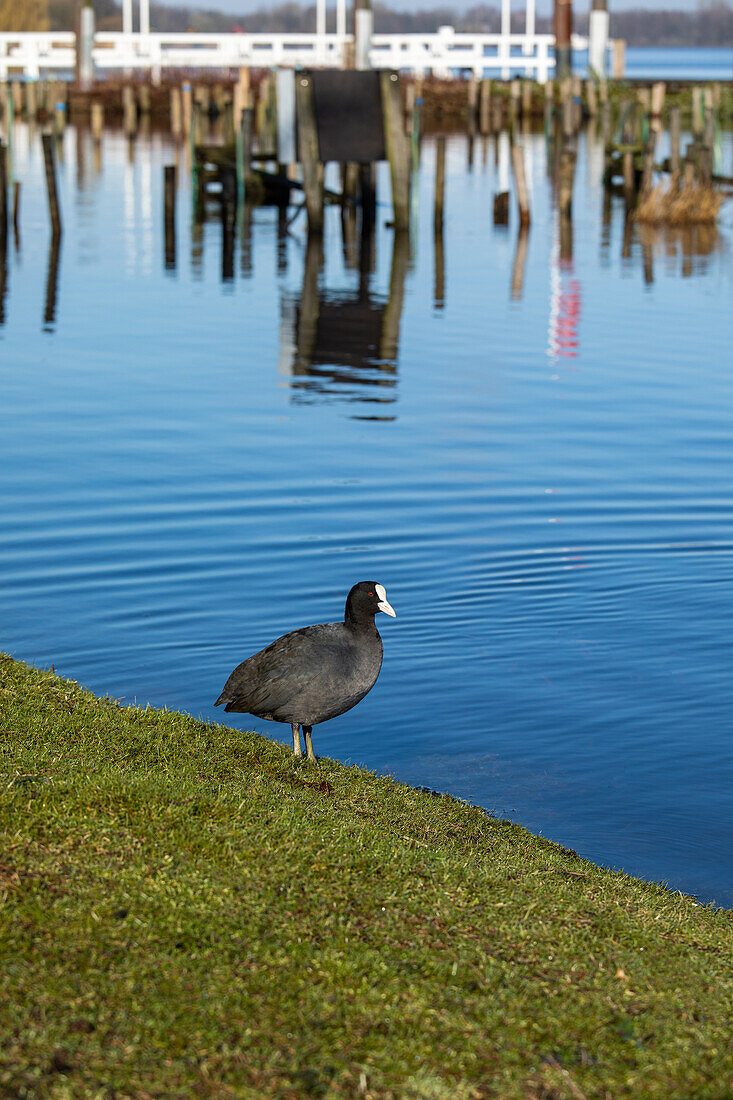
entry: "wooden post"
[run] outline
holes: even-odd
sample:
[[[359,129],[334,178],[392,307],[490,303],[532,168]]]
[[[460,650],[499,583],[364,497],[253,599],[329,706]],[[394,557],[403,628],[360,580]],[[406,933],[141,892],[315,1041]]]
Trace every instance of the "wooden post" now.
[[[235,134],[239,128],[241,119],[241,112],[246,108],[250,106],[250,69],[242,67],[239,71],[238,79],[233,87],[233,123]]]
[[[546,139],[549,137],[554,109],[555,89],[555,85],[553,80],[547,80],[545,84],[544,115],[544,126]]]
[[[244,204],[246,197],[246,183],[251,167],[252,112],[252,108],[248,106],[242,109],[236,135],[236,179],[237,203],[240,208]]]
[[[623,80],[625,73],[625,62],[626,42],[622,39],[615,39],[613,45],[613,51],[612,74],[613,79]]]
[[[495,225],[504,225],[508,224],[509,210],[509,192],[505,191],[494,194],[493,219]]]
[[[319,168],[319,150],[312,91],[312,79],[305,73],[296,74],[295,87],[296,109],[296,121],[309,227],[312,233],[321,234],[323,229],[323,212],[324,202],[322,180]]]
[[[481,81],[479,97],[479,130],[482,135],[488,134],[490,130],[491,116],[491,80],[487,78]]]
[[[692,132],[697,140],[702,136],[704,121],[704,110],[703,89],[699,86],[694,86],[692,90]]]
[[[654,160],[657,132],[652,128],[649,132],[645,148],[644,157],[644,164],[641,187],[641,191],[642,195],[646,195],[651,191],[653,182]]]
[[[476,129],[477,109],[479,84],[476,76],[472,74],[468,81],[467,94],[467,129],[469,134],[474,134]]]
[[[122,90],[122,96],[124,123],[125,134],[131,139],[135,134],[137,129],[137,108],[134,90],[131,85],[125,84]]]
[[[572,26],[572,5],[571,0],[554,0],[554,14],[555,56],[556,60],[555,73],[556,78],[561,80],[571,75],[572,71],[572,50],[571,46]]]
[[[586,81],[586,97],[589,116],[594,119],[597,114],[597,92],[595,80],[591,78]]]
[[[192,129],[192,110],[193,106],[192,99],[192,91],[191,84],[187,82],[182,85],[181,93],[182,111],[182,121],[184,137],[189,137]]]
[[[651,115],[653,120],[659,122],[663,113],[666,91],[666,84],[663,82],[657,82],[653,84],[651,94]]]
[[[575,130],[575,113],[572,92],[572,81],[568,78],[561,82],[562,114],[562,129],[563,135],[566,141],[571,138]]]
[[[438,234],[443,232],[444,210],[445,169],[446,138],[439,135],[436,139],[435,193],[434,208],[434,232]]]
[[[182,133],[182,113],[181,90],[176,84],[170,88],[170,126],[172,135],[179,140]]]
[[[409,222],[410,147],[405,135],[402,117],[399,77],[397,73],[384,70],[380,74],[385,144],[391,172],[394,219],[394,227],[399,230],[409,228]]]
[[[36,119],[37,109],[36,82],[31,80],[25,83],[26,103],[26,107],[27,119],[33,123]]]
[[[521,91],[521,84],[519,79],[514,78],[510,84],[510,125],[513,126],[515,125],[520,113]]]
[[[524,151],[523,146],[514,143],[511,150],[511,159],[515,182],[520,222],[520,226],[527,228],[530,224],[530,214],[529,199],[525,171]]]
[[[522,93],[522,117],[524,121],[531,117],[532,99],[532,83],[528,80],[524,80],[521,85]]]
[[[670,145],[670,153],[669,170],[673,177],[673,184],[677,185],[679,180],[680,166],[680,109],[677,105],[670,108],[669,117]]]
[[[165,165],[164,170],[164,226],[165,248],[165,269],[175,269],[176,263],[176,233],[175,216],[176,194],[176,165]]]
[[[42,140],[47,190],[53,237],[56,238],[60,236],[62,231],[62,226],[59,207],[56,181],[55,162],[55,145],[53,135],[48,133],[43,133]]]

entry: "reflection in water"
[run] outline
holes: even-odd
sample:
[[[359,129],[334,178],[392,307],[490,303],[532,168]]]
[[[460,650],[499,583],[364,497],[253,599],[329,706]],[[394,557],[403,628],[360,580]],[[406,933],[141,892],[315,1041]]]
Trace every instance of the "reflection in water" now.
[[[60,254],[61,236],[57,234],[52,234],[49,246],[48,264],[43,319],[43,331],[48,332],[53,332],[55,328],[57,306],[58,284],[58,271]]]
[[[307,243],[301,296],[282,298],[281,371],[290,378],[294,401],[338,398],[386,403],[393,401],[405,275],[416,240],[394,235],[390,285],[386,296],[375,291],[376,253],[376,208],[368,202],[362,218],[351,204],[341,209],[341,245],[345,269],[358,274],[358,288],[335,292],[319,286],[323,267],[322,245]],[[161,159],[179,164],[182,188],[190,176],[189,146],[169,148],[155,136],[150,142],[120,143],[107,133],[97,142],[86,128],[68,128],[58,147],[60,157],[67,151],[74,160],[72,181],[78,194],[98,195],[96,177],[103,171],[102,144],[114,179],[121,180],[117,200],[124,244],[126,275],[150,275],[155,237],[161,238],[166,271],[176,271],[177,245],[173,224],[156,229],[156,212],[164,209],[155,192],[162,183]],[[598,229],[601,266],[609,269],[621,254],[622,268],[639,267],[647,286],[654,283],[661,258],[665,275],[689,277],[707,272],[710,259],[725,246],[717,226],[651,227],[625,217],[623,202],[602,189],[604,131],[591,124],[579,137],[579,154],[588,188],[603,191]],[[209,232],[220,234],[219,280],[226,284],[252,277],[254,268],[253,211],[250,204],[237,208],[234,177],[222,179],[223,202],[216,202],[213,221],[202,211],[190,221],[190,258],[194,277],[202,280]],[[549,276],[552,302],[550,356],[566,355],[578,336],[573,327],[569,345],[563,307],[578,297],[573,272],[574,246],[582,244],[589,225],[558,216]],[[542,207],[541,172],[546,166],[555,196],[558,188],[559,143],[524,133],[528,184],[535,203]],[[481,139],[480,163],[469,135],[468,161],[493,175],[495,190],[509,189],[510,139],[505,131]],[[16,124],[14,136],[14,171],[19,183],[40,166],[40,135],[33,125]],[[60,244],[50,242],[42,312],[44,329],[52,332],[57,319]],[[446,310],[446,253],[452,237],[433,233],[433,306],[436,311]],[[277,272],[281,277],[287,273],[290,231],[299,211],[283,204],[277,208]],[[517,235],[512,266],[507,273],[512,301],[523,296],[529,236],[521,230]],[[13,258],[5,245],[0,261],[0,324],[6,324],[11,307]],[[359,171],[360,185],[374,198],[375,174],[368,168]],[[20,253],[19,224],[14,224],[16,253]],[[92,205],[83,203],[85,221],[90,221]],[[420,187],[412,189],[416,204]],[[430,212],[414,208],[422,218]]]
[[[0,325],[5,324],[5,301],[7,286],[7,238],[0,234]]]
[[[558,215],[557,241],[551,256],[550,283],[551,296],[548,341],[548,355],[551,365],[558,365],[560,358],[576,358],[579,353],[579,337],[578,330],[581,308],[581,284],[574,274],[571,249],[570,260],[563,255],[563,234],[568,235],[568,220]],[[572,241],[572,227],[569,231]]]
[[[528,249],[529,235],[529,228],[526,226],[520,226],[518,233],[512,274],[511,289],[511,296],[512,300],[517,300],[521,299],[523,291],[525,267]]]
[[[323,239],[315,235],[308,235],[300,299],[286,295],[282,302],[282,312],[280,372],[289,377],[294,401],[304,403],[331,398],[380,404],[394,403],[400,326],[407,270],[409,262],[409,238],[407,232],[394,232],[389,290],[386,299],[374,293],[372,285],[374,262],[374,234],[368,231],[362,234],[358,286],[355,290],[331,292],[319,286],[323,265]],[[344,235],[344,247],[348,251],[353,243],[350,227]]]

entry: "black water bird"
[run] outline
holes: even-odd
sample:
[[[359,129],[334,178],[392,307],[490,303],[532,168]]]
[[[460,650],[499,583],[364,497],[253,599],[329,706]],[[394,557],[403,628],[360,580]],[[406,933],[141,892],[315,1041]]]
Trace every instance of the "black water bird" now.
[[[302,724],[309,760],[316,760],[312,744],[312,726],[342,714],[356,705],[374,686],[381,668],[383,652],[382,641],[375,624],[375,616],[379,611],[397,617],[381,584],[363,581],[353,586],[347,597],[343,622],[312,625],[286,634],[238,665],[229,677],[215,705],[225,704],[225,710],[249,713],[263,719],[291,723],[294,755],[301,757],[300,728]]]

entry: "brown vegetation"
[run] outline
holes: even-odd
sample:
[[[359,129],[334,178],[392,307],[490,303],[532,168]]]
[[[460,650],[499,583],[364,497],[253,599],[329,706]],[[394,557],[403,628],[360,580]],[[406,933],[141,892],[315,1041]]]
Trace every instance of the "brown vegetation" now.
[[[710,224],[716,221],[723,199],[712,187],[698,184],[678,189],[673,183],[667,188],[660,184],[640,200],[635,216],[638,221],[649,224],[677,226],[697,224]]]

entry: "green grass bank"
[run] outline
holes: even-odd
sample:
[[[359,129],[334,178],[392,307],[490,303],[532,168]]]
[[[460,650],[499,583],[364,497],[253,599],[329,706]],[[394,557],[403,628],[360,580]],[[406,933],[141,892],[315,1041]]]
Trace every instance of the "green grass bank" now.
[[[733,1096],[733,915],[622,874],[598,868],[567,850],[449,797],[430,795],[368,772],[326,760],[309,767],[264,737],[170,712],[122,707],[71,682],[0,656],[0,922],[0,1098],[19,1098],[318,1097],[535,1100],[721,1098]]]

